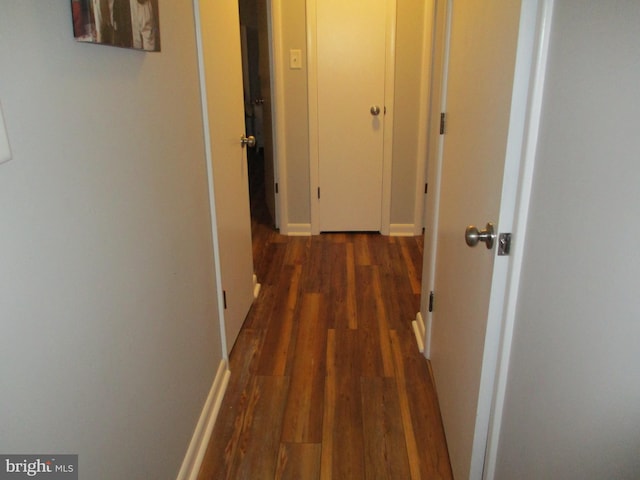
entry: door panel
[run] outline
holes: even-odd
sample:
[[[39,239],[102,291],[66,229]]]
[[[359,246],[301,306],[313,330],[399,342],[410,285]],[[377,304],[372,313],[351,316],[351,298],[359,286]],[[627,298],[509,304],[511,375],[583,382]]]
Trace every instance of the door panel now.
[[[477,414],[495,249],[488,250],[483,243],[473,248],[467,247],[464,237],[465,226],[473,223],[482,230],[487,222],[498,223],[509,123],[517,38],[520,15],[520,1],[496,0],[489,2],[476,2],[469,0],[455,0],[453,4],[447,86],[447,124],[444,142],[435,278],[435,305],[432,324],[431,359],[455,478],[469,478]],[[474,452],[483,456],[484,452]]]
[[[200,0],[200,8],[207,101],[215,196],[220,267],[222,287],[226,294],[226,307],[224,316],[227,353],[231,350],[253,300],[253,266],[246,152],[241,146],[240,138],[245,130],[243,102],[240,35],[237,0]]]
[[[385,87],[385,65],[387,34],[387,0],[356,0],[348,2],[341,0],[319,0],[317,4],[317,52],[319,183],[320,187],[319,222],[321,231],[380,231],[382,222],[382,195]],[[380,112],[376,117],[369,112],[372,106],[379,106]]]

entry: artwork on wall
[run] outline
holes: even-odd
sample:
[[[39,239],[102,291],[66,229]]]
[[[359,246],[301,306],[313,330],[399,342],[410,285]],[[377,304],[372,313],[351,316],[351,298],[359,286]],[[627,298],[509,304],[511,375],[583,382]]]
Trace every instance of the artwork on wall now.
[[[158,0],[71,0],[74,37],[77,41],[150,51],[160,51],[160,39],[158,5]]]

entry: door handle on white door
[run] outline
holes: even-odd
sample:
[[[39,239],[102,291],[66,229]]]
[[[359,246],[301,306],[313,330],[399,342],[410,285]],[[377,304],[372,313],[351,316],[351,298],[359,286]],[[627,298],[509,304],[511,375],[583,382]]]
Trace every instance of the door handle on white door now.
[[[377,116],[380,114],[381,110],[379,106],[375,105],[371,107],[370,110],[371,115],[376,116]]]
[[[485,242],[487,249],[492,249],[496,236],[494,226],[492,223],[488,222],[486,225],[485,230],[479,231],[476,226],[470,225],[465,229],[465,240],[467,245],[471,247],[475,247],[479,242]]]
[[[254,136],[248,136],[242,135],[240,140],[242,148],[246,146],[251,147],[249,148],[255,147],[256,143],[256,140]]]

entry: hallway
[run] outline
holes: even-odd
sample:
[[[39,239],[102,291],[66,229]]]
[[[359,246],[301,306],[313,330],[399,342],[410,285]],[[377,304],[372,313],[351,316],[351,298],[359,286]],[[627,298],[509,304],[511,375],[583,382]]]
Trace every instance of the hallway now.
[[[199,479],[302,479],[327,478],[450,479],[451,474],[436,396],[427,363],[418,351],[410,324],[419,308],[422,239],[418,237],[386,237],[375,234],[329,234],[312,237],[285,237],[254,221],[254,261],[262,289],[242,329],[229,361],[232,375],[200,473]]]

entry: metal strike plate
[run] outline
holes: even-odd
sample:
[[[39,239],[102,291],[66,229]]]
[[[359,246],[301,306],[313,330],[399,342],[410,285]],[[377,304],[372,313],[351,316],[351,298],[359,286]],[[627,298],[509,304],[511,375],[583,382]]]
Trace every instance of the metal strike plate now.
[[[511,242],[511,233],[500,233],[498,240],[498,251],[497,256],[507,256],[510,254]]]

